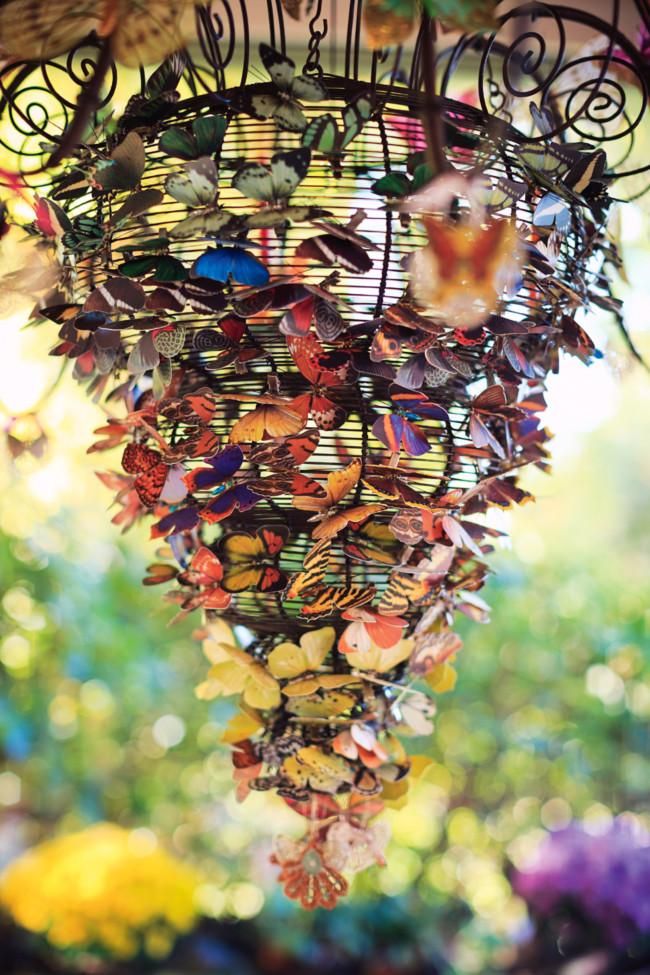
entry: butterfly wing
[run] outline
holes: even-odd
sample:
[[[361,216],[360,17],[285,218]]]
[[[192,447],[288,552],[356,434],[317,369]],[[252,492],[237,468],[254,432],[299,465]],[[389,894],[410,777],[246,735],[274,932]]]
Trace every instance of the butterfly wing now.
[[[217,194],[218,178],[217,168],[214,160],[208,157],[204,157],[188,163],[181,172],[174,173],[167,177],[164,184],[166,192],[179,202],[191,207],[198,207],[207,205],[215,202]]]
[[[242,512],[249,510],[260,501],[261,497],[250,490],[247,486],[242,484],[229,488],[218,495],[200,511],[200,518],[211,524],[220,522],[231,515],[237,508]]]
[[[109,160],[105,160],[98,164],[94,177],[95,182],[102,191],[134,189],[139,183],[145,168],[146,160],[144,144],[140,136],[135,132],[129,132],[125,138],[112,152]]]
[[[312,120],[304,131],[302,137],[302,145],[308,149],[320,152],[326,155],[334,153],[338,151],[342,140],[334,116],[328,113]]]
[[[373,109],[373,105],[371,99],[365,94],[361,94],[346,105],[342,112],[343,124],[343,131],[340,148],[343,149],[355,138],[359,135],[372,113]]]
[[[276,198],[274,194],[274,187],[271,167],[258,163],[245,163],[235,174],[232,181],[232,186],[245,197],[265,202],[273,202]]]
[[[181,30],[181,21],[184,11],[193,5],[194,0],[135,0],[119,0],[117,12],[118,22],[111,39],[111,52],[116,61],[128,67],[136,67],[140,65],[156,63],[182,47],[184,42]]]
[[[231,279],[236,282],[253,286],[266,284],[269,279],[269,272],[260,261],[247,251],[234,247],[209,248],[194,263],[192,270],[195,277],[205,277],[211,280],[224,283]]]
[[[277,201],[289,198],[306,175],[308,170],[311,157],[310,149],[302,147],[288,152],[277,153],[272,157],[270,169],[272,188],[272,194],[271,199]]]
[[[295,98],[301,101],[314,102],[325,100],[328,96],[328,92],[324,85],[315,77],[302,74],[294,77],[289,87],[291,95]]]
[[[259,47],[260,57],[264,66],[277,88],[283,92],[288,92],[291,86],[295,72],[295,63],[289,58],[274,49],[265,43],[261,43]]]
[[[243,453],[237,445],[228,445],[224,449],[208,460],[208,467],[198,468],[186,474],[184,478],[186,485],[191,493],[203,490],[209,490],[225,482],[239,469],[243,461]]]
[[[79,0],[52,0],[46,3],[35,3],[30,0],[9,0],[0,6],[0,48],[4,56],[24,60],[47,60],[70,50],[92,31],[100,29],[103,17],[100,2],[79,3]]]

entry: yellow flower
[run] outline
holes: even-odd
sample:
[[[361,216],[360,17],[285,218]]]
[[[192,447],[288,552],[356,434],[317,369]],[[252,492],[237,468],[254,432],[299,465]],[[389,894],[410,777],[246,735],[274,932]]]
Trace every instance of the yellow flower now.
[[[169,952],[177,935],[191,928],[198,915],[194,894],[202,882],[202,876],[192,868],[177,861],[158,846],[155,836],[147,831],[130,831],[109,823],[101,823],[82,831],[40,844],[11,863],[0,877],[0,906],[22,927],[45,936],[52,945],[61,950],[99,950],[116,959],[132,958],[142,950],[154,957],[161,957]]]

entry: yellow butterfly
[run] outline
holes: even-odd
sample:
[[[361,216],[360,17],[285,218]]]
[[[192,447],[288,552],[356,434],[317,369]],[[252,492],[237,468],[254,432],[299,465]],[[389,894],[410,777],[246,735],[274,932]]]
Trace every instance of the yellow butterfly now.
[[[231,645],[220,644],[218,650],[212,652],[213,665],[208,672],[208,679],[196,689],[197,696],[205,701],[220,696],[228,696],[241,693],[245,705],[263,710],[277,707],[281,700],[280,690],[277,682],[262,665],[245,652]]]
[[[373,515],[382,510],[385,506],[379,503],[357,505],[341,510],[336,507],[357,485],[361,474],[361,461],[357,458],[346,467],[328,474],[325,498],[310,496],[296,497],[294,503],[297,508],[314,512],[313,520],[320,522],[312,532],[312,538],[319,540],[331,539],[351,524],[361,524]]]
[[[282,772],[298,786],[310,788],[320,792],[336,793],[342,784],[351,784],[354,780],[354,772],[345,760],[336,756],[326,754],[316,746],[307,746],[285,760],[282,766]]]
[[[391,670],[410,656],[415,642],[409,638],[401,640],[393,646],[386,648],[373,645],[368,651],[347,653],[347,660],[352,667],[359,670],[383,673]]]
[[[330,690],[299,697],[289,698],[284,705],[287,712],[299,718],[308,718],[324,719],[336,717],[350,710],[357,702],[357,698],[349,692],[340,690]]]
[[[288,642],[282,643],[275,647],[270,653],[267,660],[268,669],[275,678],[293,679],[309,671],[317,671],[323,664],[325,659],[332,649],[336,635],[335,628],[328,626],[303,634],[300,639],[299,645]]]
[[[184,45],[181,27],[184,12],[193,6],[196,0],[39,0],[6,0],[0,7],[0,49],[5,57],[24,60],[46,60],[70,51],[93,30],[102,38],[109,38],[112,57],[123,65],[134,67],[159,61]]]

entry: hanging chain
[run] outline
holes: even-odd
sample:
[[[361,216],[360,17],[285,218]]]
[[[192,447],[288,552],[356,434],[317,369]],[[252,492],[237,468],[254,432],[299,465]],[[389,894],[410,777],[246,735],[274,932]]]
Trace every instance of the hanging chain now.
[[[314,13],[308,24],[309,31],[308,54],[303,70],[306,73],[311,73],[320,77],[323,73],[323,69],[320,63],[320,46],[322,41],[326,36],[328,32],[328,23],[327,18],[323,17],[320,26],[316,25],[321,16],[322,6],[322,0],[316,0],[316,4]]]

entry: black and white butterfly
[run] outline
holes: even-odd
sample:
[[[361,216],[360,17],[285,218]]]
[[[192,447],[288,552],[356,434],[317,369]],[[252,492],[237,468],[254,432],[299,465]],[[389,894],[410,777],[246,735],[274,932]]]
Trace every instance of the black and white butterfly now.
[[[313,102],[322,101],[328,97],[327,89],[317,78],[303,74],[295,75],[296,66],[292,60],[262,42],[259,49],[262,62],[277,90],[252,95],[247,108],[253,116],[262,119],[273,118],[280,129],[292,132],[303,132],[307,126],[307,120],[300,105],[300,101]]]
[[[245,196],[267,205],[244,219],[248,228],[277,227],[290,221],[298,221],[324,215],[326,211],[316,207],[291,205],[287,202],[307,173],[311,156],[309,149],[302,148],[274,154],[268,166],[258,163],[246,163],[236,172],[232,182],[233,187]]]

